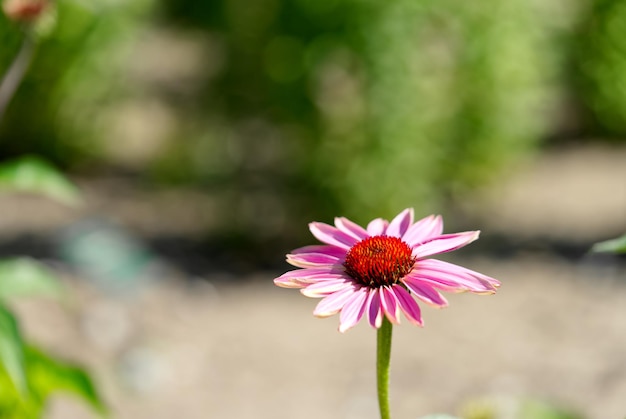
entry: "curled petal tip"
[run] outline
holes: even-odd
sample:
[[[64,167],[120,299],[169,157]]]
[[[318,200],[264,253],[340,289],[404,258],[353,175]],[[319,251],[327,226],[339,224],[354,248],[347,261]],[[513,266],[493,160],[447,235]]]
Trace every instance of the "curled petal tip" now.
[[[288,279],[286,279],[277,278],[273,281],[276,286],[284,288],[301,288],[304,286],[297,281]]]
[[[338,331],[343,334],[344,333],[346,332],[351,328],[347,327],[343,327],[341,324],[338,328]]]

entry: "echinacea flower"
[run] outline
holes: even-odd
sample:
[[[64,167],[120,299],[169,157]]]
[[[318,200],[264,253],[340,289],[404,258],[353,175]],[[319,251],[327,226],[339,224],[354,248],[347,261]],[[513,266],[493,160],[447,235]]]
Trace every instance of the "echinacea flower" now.
[[[324,244],[302,247],[287,255],[287,262],[299,268],[284,274],[273,280],[277,286],[288,288],[300,288],[305,297],[322,298],[313,312],[316,317],[327,317],[340,312],[339,332],[344,332],[356,325],[364,315],[372,327],[380,329],[384,315],[392,324],[400,323],[400,311],[412,324],[423,325],[420,309],[415,299],[436,307],[445,307],[448,303],[438,290],[484,294],[494,293],[500,284],[498,280],[454,264],[428,257],[461,248],[477,239],[480,231],[470,231],[444,235],[442,217],[432,215],[415,222],[412,208],[403,211],[390,222],[379,218],[372,221],[364,228],[343,217],[336,218],[334,227],[324,223],[314,222],[309,225],[311,233]]]

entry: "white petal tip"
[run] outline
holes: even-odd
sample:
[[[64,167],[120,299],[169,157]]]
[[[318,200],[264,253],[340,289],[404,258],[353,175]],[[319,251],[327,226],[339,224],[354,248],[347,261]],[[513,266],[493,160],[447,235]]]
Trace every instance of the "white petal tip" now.
[[[323,312],[317,313],[315,312],[313,313],[314,317],[321,318],[327,318],[337,313],[337,311],[333,312]]]
[[[341,324],[338,328],[338,331],[343,334],[344,333],[345,333],[353,327],[343,327]]]
[[[301,294],[307,297],[312,298],[319,298],[324,296],[319,294],[315,292],[309,291],[305,288],[301,288],[303,289],[300,289]]]
[[[279,287],[284,288],[292,288],[290,289],[297,288],[301,288],[304,286],[292,281],[284,281],[274,280],[274,284]]]

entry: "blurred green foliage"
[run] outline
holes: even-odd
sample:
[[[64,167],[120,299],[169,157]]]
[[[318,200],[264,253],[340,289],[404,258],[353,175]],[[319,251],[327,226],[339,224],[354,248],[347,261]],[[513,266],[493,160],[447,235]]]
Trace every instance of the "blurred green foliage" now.
[[[11,312],[2,304],[0,304],[0,367],[14,388],[18,396],[27,391],[27,380],[25,371],[23,350],[24,342],[23,342],[17,321]],[[11,401],[16,398],[20,397],[10,397]]]
[[[0,127],[0,153],[5,156],[39,152],[55,162],[87,174],[112,166],[143,175],[153,184],[198,184],[216,198],[217,216],[228,231],[265,238],[284,234],[287,222],[326,219],[339,213],[362,221],[413,206],[420,213],[442,210],[446,204],[485,183],[497,181],[519,157],[539,146],[543,140],[564,135],[596,137],[607,131],[619,133],[626,129],[626,77],[620,28],[626,25],[626,7],[618,0],[497,0],[487,3],[441,0],[379,2],[368,0],[214,0],[144,0],[135,2],[58,0],[56,27],[42,43],[27,79]],[[0,51],[0,70],[18,49],[19,28],[0,20],[0,37],[7,47]],[[570,109],[586,109],[595,116],[591,122]]]
[[[590,251],[594,252],[605,253],[626,254],[626,234],[625,234],[617,238],[601,242],[595,243]]]
[[[537,399],[529,398],[505,397],[501,396],[499,397],[490,397],[471,400],[462,407],[462,413],[460,416],[466,419],[502,419],[506,418],[517,419],[583,419],[582,415]]]
[[[75,185],[68,181],[66,178],[47,162],[37,157],[31,156],[27,156],[3,163],[0,167],[0,191],[25,192],[43,195],[68,205],[77,205],[80,201],[80,196],[78,190]]]
[[[209,32],[220,44],[222,67],[220,73],[207,83],[211,88],[206,96],[219,106],[207,106],[207,112],[228,127],[203,140],[213,149],[223,147],[217,165],[211,160],[198,170],[201,176],[222,167],[241,175],[235,189],[244,195],[232,208],[246,207],[244,198],[264,187],[282,186],[284,194],[299,196],[300,209],[291,211],[309,218],[341,213],[362,220],[381,214],[390,214],[410,204],[422,212],[439,210],[445,198],[490,179],[519,153],[533,147],[546,132],[547,122],[543,111],[549,108],[555,71],[541,27],[536,25],[538,14],[526,1],[496,1],[487,10],[484,5],[455,1],[397,1],[390,3],[359,1],[259,1],[254,8],[243,8],[236,0],[201,3],[190,1],[168,1],[168,14]],[[167,167],[183,167],[179,153],[169,155],[177,161]],[[266,210],[260,218],[270,218],[274,210]],[[232,173],[222,173],[222,178],[233,179]]]
[[[62,299],[64,290],[56,276],[41,264],[31,258],[0,259],[0,417],[15,419],[36,419],[41,417],[46,408],[49,398],[53,393],[64,392],[76,395],[90,404],[98,412],[104,414],[105,408],[97,393],[87,372],[81,368],[55,358],[35,348],[24,339],[17,319],[9,308],[9,304],[18,298],[43,296]],[[27,157],[0,165],[0,191],[5,192],[21,192],[38,193],[72,205],[78,202],[77,188],[51,166],[41,159]]]
[[[6,302],[15,298],[24,297],[42,296],[60,298],[63,296],[63,289],[55,276],[45,268],[35,261],[29,258],[12,259],[0,260],[0,302]]]
[[[0,364],[0,414],[2,418],[13,419],[36,419],[41,418],[45,411],[49,397],[60,391],[75,395],[88,402],[103,417],[106,411],[94,388],[90,378],[83,370],[72,365],[53,358],[33,347],[24,346],[25,367],[29,388],[25,394],[18,392]]]
[[[606,133],[617,134],[618,138],[622,138],[626,133],[626,40],[624,34],[626,30],[626,3],[618,0],[596,0],[590,10],[588,19],[582,23],[576,40],[577,46],[574,56],[580,90],[596,128]]]
[[[1,150],[4,156],[15,156],[25,154],[38,154],[64,166],[89,162],[100,154],[96,143],[89,140],[93,119],[92,112],[96,112],[101,102],[112,100],[119,91],[116,87],[117,69],[115,62],[124,49],[124,41],[129,39],[129,31],[134,30],[147,1],[121,2],[100,1],[86,2],[67,0],[53,3],[53,8],[45,17],[45,30],[36,31],[37,41],[37,50],[28,72],[0,125]],[[3,75],[18,50],[25,31],[23,27],[8,21],[0,13],[0,37],[3,41],[0,66]]]
[[[592,122],[597,130],[603,133],[613,134],[616,140],[622,141],[626,132],[626,35],[626,2],[618,0],[597,0],[592,3],[588,19],[581,23],[576,41],[576,49],[574,55],[579,86],[583,101],[592,117]]]
[[[20,297],[32,296],[62,297],[62,289],[56,277],[35,260],[20,258],[0,261],[0,417],[15,419],[36,419],[42,417],[50,397],[57,392],[69,393],[81,398],[92,406],[97,412],[104,414],[106,410],[88,374],[81,368],[51,356],[29,344],[23,337],[17,320],[6,304]]]

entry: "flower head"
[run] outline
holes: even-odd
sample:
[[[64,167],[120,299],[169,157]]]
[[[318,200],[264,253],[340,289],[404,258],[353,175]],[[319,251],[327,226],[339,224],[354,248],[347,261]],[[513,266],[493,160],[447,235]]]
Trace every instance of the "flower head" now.
[[[308,227],[315,237],[324,244],[302,247],[287,255],[287,262],[299,268],[284,274],[273,280],[277,286],[288,288],[299,288],[305,296],[322,299],[314,310],[314,316],[327,317],[340,312],[340,333],[354,327],[364,315],[373,328],[380,328],[384,315],[393,323],[400,323],[400,311],[412,324],[423,325],[420,309],[415,299],[436,307],[445,307],[448,303],[439,291],[462,292],[466,291],[482,294],[493,294],[500,285],[498,280],[454,264],[429,258],[433,255],[458,249],[478,239],[479,231],[471,231],[444,235],[442,217],[431,215],[414,223],[413,209],[406,209],[389,222],[380,218],[372,221],[364,228],[343,217],[335,218],[335,226],[313,221]]]

